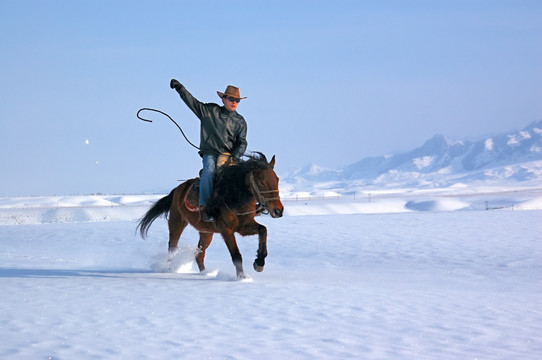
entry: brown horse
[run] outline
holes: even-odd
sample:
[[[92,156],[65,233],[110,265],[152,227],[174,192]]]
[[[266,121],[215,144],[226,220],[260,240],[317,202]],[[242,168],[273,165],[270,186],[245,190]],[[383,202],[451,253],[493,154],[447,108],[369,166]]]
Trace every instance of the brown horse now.
[[[263,154],[253,156],[248,160],[235,165],[222,167],[217,174],[213,195],[207,207],[210,214],[215,216],[216,222],[204,222],[199,211],[188,209],[185,200],[187,193],[196,179],[189,180],[179,185],[167,196],[157,201],[141,220],[138,226],[142,237],[146,236],[149,228],[153,221],[160,216],[169,214],[168,222],[169,232],[169,252],[176,251],[180,236],[187,225],[191,224],[200,234],[196,259],[200,272],[205,270],[204,259],[206,250],[210,244],[214,233],[221,233],[235,266],[238,278],[245,278],[242,263],[242,257],[238,247],[234,233],[237,232],[243,236],[259,234],[259,244],[256,258],[253,264],[254,269],[258,272],[263,271],[267,254],[267,231],[266,227],[256,222],[254,217],[262,212],[268,213],[275,219],[283,216],[283,206],[280,200],[278,186],[279,179],[274,171],[275,155],[269,163]]]

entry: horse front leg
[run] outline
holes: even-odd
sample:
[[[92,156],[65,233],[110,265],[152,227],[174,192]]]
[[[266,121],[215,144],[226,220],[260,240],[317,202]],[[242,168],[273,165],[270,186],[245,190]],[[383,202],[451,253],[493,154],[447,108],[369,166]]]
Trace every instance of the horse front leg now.
[[[237,244],[235,237],[234,232],[230,230],[231,231],[225,231],[221,233],[223,237],[232,259],[232,261],[236,269],[237,278],[242,279],[246,277],[243,270],[242,257]]]
[[[244,236],[249,235],[253,235],[258,234],[259,242],[258,247],[257,256],[253,264],[254,271],[261,272],[264,270],[265,263],[265,259],[268,255],[267,250],[267,228],[264,226],[254,221],[246,226],[242,229],[240,229],[239,233]]]
[[[268,255],[267,250],[267,229],[265,226],[257,224],[259,225],[258,231],[259,243],[257,257],[254,262],[253,265],[255,271],[260,272],[264,271],[265,259]]]

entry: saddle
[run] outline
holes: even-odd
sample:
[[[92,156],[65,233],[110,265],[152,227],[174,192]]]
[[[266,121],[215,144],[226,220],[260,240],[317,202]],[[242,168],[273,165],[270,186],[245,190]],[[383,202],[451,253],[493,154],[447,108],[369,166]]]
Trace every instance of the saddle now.
[[[196,178],[188,190],[185,196],[184,201],[185,206],[189,211],[194,212],[200,212],[199,199],[200,178]],[[268,210],[264,205],[257,201],[255,212],[256,216],[263,214],[268,214]]]
[[[196,178],[195,180],[190,187],[187,192],[184,199],[184,203],[187,209],[192,212],[196,212],[200,211],[199,200],[199,198],[200,178]]]

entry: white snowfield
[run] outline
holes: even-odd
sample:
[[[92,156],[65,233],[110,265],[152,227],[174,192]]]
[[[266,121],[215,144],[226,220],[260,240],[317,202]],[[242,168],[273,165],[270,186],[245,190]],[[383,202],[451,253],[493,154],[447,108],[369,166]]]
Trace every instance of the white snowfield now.
[[[517,210],[542,210],[542,187],[532,181],[528,186],[481,186],[475,187],[463,184],[457,184],[451,187],[430,189],[400,188],[394,189],[375,189],[357,192],[353,195],[342,195],[338,192],[326,190],[316,190],[309,192],[292,192],[286,184],[280,194],[285,204],[285,214],[289,216],[338,214],[382,214],[411,212],[504,209]],[[67,196],[0,197],[0,225],[112,221],[130,221],[139,219],[154,202],[167,194],[157,195],[103,195]]]
[[[460,187],[441,191],[376,191],[353,198],[325,196],[285,200],[285,217],[276,220],[264,215],[257,219],[268,228],[268,256],[264,273],[255,273],[251,266],[257,247],[257,237],[237,237],[249,280],[236,281],[234,267],[219,235],[206,253],[207,274],[199,274],[192,260],[199,235],[192,229],[186,230],[181,239],[181,252],[167,265],[167,222],[158,219],[151,227],[148,239],[142,240],[135,232],[138,218],[158,199],[158,195],[0,198],[0,359],[540,359],[542,352],[542,196],[540,188],[496,188],[474,189]]]

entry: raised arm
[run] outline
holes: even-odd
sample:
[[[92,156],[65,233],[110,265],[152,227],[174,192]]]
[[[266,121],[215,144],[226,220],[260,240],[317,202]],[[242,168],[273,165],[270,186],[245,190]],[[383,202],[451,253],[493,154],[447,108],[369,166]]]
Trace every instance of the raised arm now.
[[[170,82],[170,87],[178,92],[181,98],[184,102],[194,113],[200,120],[204,118],[207,114],[207,110],[203,103],[198,100],[189,92],[186,89],[180,82],[173,78]]]

